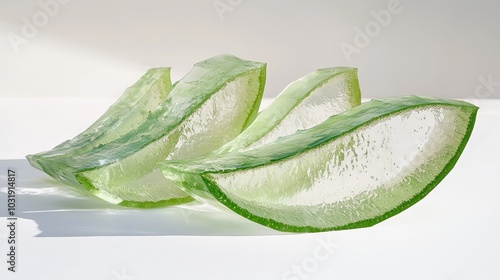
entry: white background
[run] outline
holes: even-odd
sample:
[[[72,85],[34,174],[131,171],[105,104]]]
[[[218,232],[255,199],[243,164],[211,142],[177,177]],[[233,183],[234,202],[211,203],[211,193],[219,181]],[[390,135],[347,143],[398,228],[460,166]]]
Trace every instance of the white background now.
[[[500,97],[497,82],[496,91],[483,89],[474,94],[481,82],[480,77],[500,82],[500,19],[498,15],[500,2],[493,0],[468,1],[464,0],[423,1],[401,0],[348,1],[332,0],[314,1],[282,0],[275,1],[253,0],[133,1],[57,0],[23,0],[19,1],[3,1],[0,5],[0,97],[103,97],[116,98],[148,68],[159,66],[172,66],[174,80],[182,77],[196,62],[221,53],[230,53],[245,58],[269,63],[266,97],[274,97],[290,82],[318,68],[345,65],[359,68],[359,74],[364,97],[416,94],[449,97]],[[358,48],[355,53],[346,56],[341,49],[342,44]],[[44,9],[40,3],[57,3]],[[33,24],[35,31],[25,26]]]

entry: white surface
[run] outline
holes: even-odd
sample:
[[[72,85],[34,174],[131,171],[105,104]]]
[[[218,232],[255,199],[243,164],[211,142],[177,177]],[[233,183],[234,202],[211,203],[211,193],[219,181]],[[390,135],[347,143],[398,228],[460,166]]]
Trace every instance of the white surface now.
[[[18,187],[18,213],[20,217],[18,231],[18,273],[9,273],[5,262],[0,263],[0,279],[114,279],[313,279],[500,279],[498,257],[500,253],[500,187],[499,159],[500,153],[500,100],[473,100],[481,107],[473,134],[468,145],[453,171],[426,198],[402,213],[371,228],[314,234],[282,234],[253,223],[234,214],[197,207],[189,209],[178,207],[142,211],[118,208],[95,199],[80,196],[31,167],[24,161],[0,160],[0,253],[5,255],[6,245],[6,171],[9,167],[17,169]],[[2,158],[20,158],[25,154],[49,148],[88,126],[113,100],[56,100],[2,99],[0,103],[1,121],[0,154]]]
[[[2,1],[0,9],[0,97],[118,97],[128,79],[134,80],[149,67],[172,66],[175,80],[183,76],[195,62],[222,53],[232,53],[239,56],[268,63],[268,78],[265,95],[269,97],[275,96],[290,82],[318,68],[346,65],[359,68],[362,89],[367,97],[416,93],[424,95],[456,97],[464,98],[474,95],[476,87],[481,84],[479,78],[491,75],[496,82],[500,81],[500,55],[500,18],[498,14],[500,2],[495,0],[452,0],[430,1],[395,0],[316,1],[264,0],[216,0],[168,1],[146,0],[142,1],[116,0],[101,1],[93,0],[25,0],[21,1]],[[9,34],[22,35],[28,21],[35,25],[36,31],[28,31],[26,42],[17,47],[10,42]],[[63,3],[54,8],[47,22],[43,22],[44,9],[39,3],[58,2]],[[357,50],[347,57],[341,50],[341,44],[348,44]],[[500,98],[500,90],[497,84],[495,92],[481,92]],[[375,14],[385,14],[385,19],[377,21]],[[387,16],[390,6],[397,7]],[[217,10],[217,5],[226,7]],[[32,20],[38,14],[38,20]]]

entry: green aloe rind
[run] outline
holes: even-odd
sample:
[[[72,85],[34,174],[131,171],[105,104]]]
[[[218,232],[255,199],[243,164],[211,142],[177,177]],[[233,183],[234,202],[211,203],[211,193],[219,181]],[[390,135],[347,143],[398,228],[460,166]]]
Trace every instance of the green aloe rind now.
[[[316,125],[333,115],[341,113],[360,104],[361,98],[357,73],[357,69],[345,67],[335,67],[331,68],[319,69],[301,78],[287,86],[273,101],[266,109],[261,112],[252,124],[233,140],[218,149],[215,153],[222,153],[239,150],[272,142],[279,138]]]
[[[170,68],[154,68],[148,70],[135,84],[126,89],[119,99],[113,104],[108,109],[104,114],[89,127],[81,133],[70,140],[65,141],[48,151],[26,156],[30,164],[39,169],[44,170],[43,166],[48,162],[57,161],[57,157],[67,157],[71,155],[83,154],[102,144],[107,143],[120,137],[128,132],[141,123],[146,119],[149,112],[165,101],[172,88],[170,76]],[[58,175],[48,173],[53,177]],[[51,168],[44,168],[50,172]]]
[[[211,155],[189,160],[161,162],[160,168],[166,177],[174,181],[195,198],[217,205],[223,205],[241,215],[260,224],[282,231],[301,232],[312,232],[355,228],[371,226],[401,212],[425,197],[451,170],[460,156],[471,134],[478,108],[468,102],[415,96],[386,98],[365,103],[342,114],[332,116],[324,122],[314,127],[249,150]]]
[[[109,202],[126,206],[147,208],[173,205],[193,200],[187,194],[171,184],[156,168],[156,163],[167,158],[175,159],[195,157],[210,152],[231,140],[252,122],[256,117],[262,96],[265,82],[265,64],[241,59],[231,55],[220,55],[196,64],[186,76],[176,83],[166,100],[149,113],[146,120],[124,135],[112,141],[97,147],[86,153],[49,163],[51,168],[70,171],[62,175],[62,180],[73,185],[83,187],[88,191]]]

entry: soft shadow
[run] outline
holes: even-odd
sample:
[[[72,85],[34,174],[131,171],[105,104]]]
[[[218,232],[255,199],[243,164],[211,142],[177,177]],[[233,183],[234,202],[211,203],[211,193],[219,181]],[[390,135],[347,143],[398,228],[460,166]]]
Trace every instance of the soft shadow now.
[[[36,221],[41,232],[36,236],[45,237],[93,236],[154,236],[177,235],[212,236],[242,236],[265,235],[278,235],[283,234],[245,219],[234,213],[224,211],[196,202],[191,203],[180,206],[151,209],[133,209],[113,205],[99,199],[81,194],[64,185],[59,183],[44,173],[30,166],[27,160],[0,160],[0,170],[14,169],[16,173],[16,217]],[[0,200],[6,201],[7,188],[3,186],[0,190]],[[3,208],[0,217],[6,217],[7,213]]]

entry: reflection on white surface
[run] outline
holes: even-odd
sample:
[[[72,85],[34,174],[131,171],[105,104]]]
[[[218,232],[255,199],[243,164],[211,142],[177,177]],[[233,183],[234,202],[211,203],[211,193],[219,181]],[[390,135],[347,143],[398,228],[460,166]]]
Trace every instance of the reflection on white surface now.
[[[231,212],[227,212],[202,204],[195,202],[179,206],[154,209],[131,209],[110,204],[93,197],[88,197],[72,190],[68,187],[59,183],[42,172],[31,167],[26,160],[12,160],[10,161],[0,161],[0,170],[12,169],[16,171],[18,183],[16,187],[17,203],[16,215],[23,219],[29,220],[38,225],[40,232],[33,234],[41,237],[60,236],[133,236],[194,235],[275,235],[280,233],[249,221]],[[1,200],[6,199],[6,188],[0,188]],[[3,180],[6,176],[0,176]],[[1,209],[3,215],[5,210]]]

